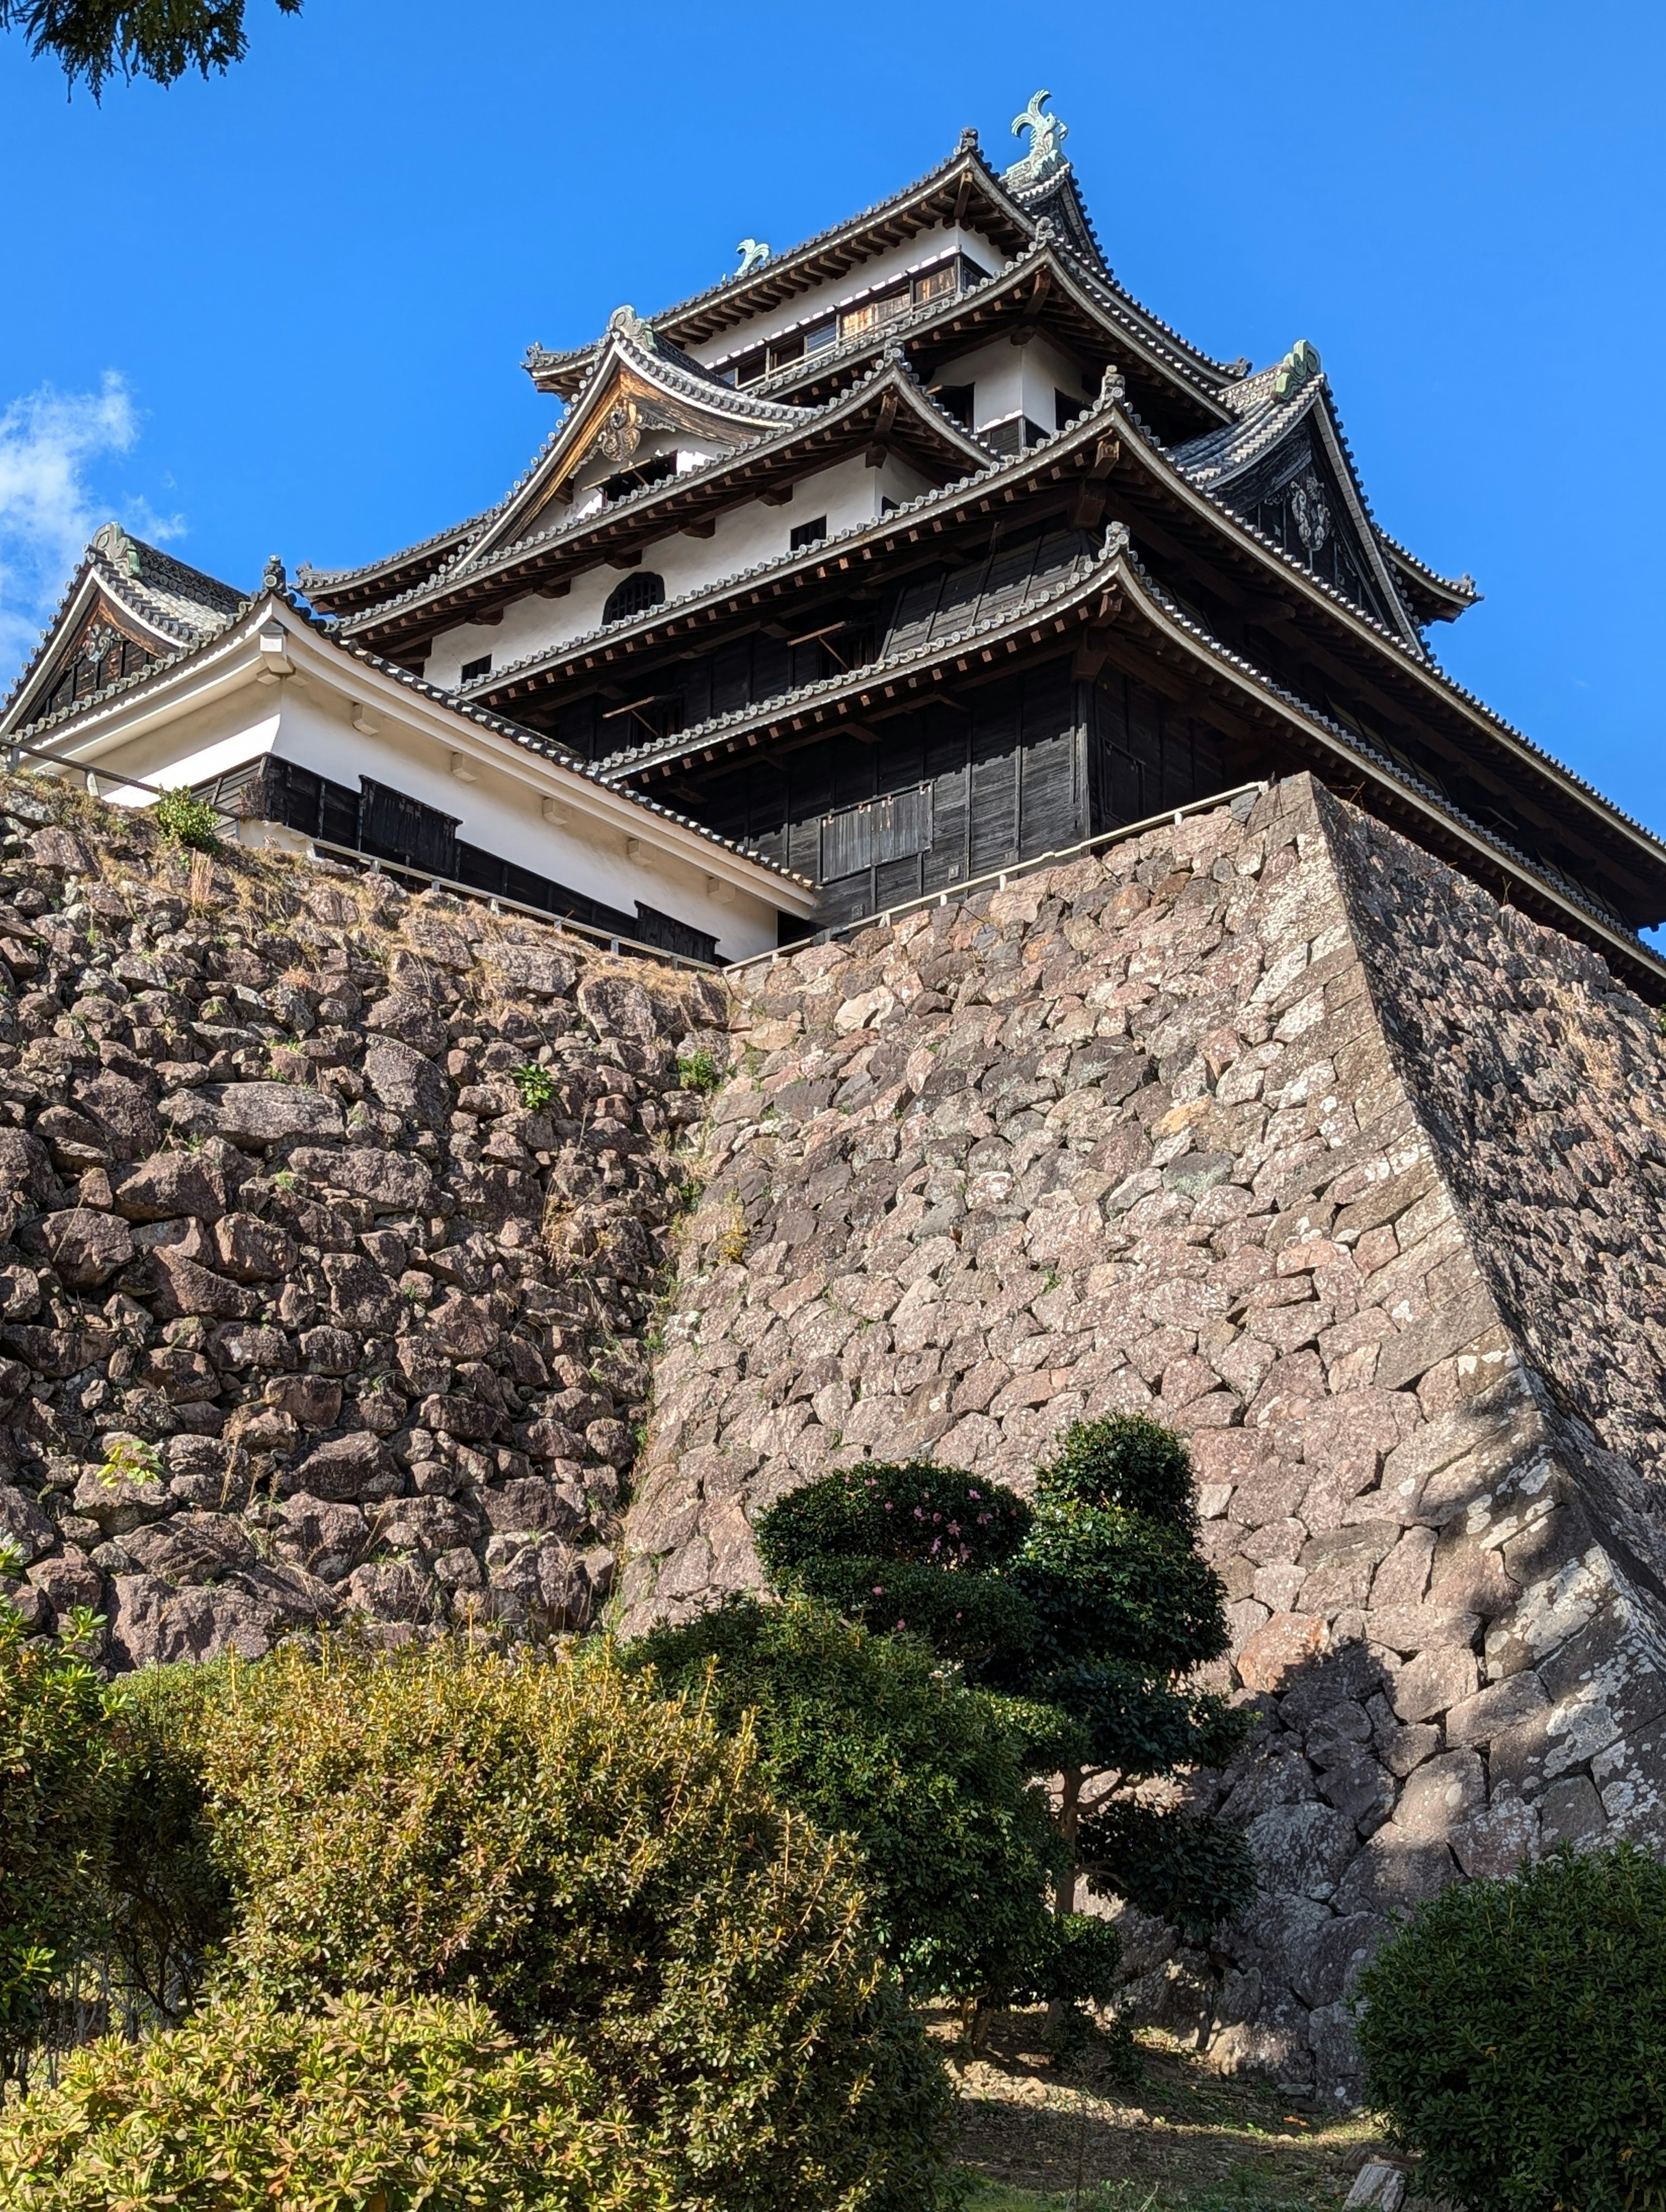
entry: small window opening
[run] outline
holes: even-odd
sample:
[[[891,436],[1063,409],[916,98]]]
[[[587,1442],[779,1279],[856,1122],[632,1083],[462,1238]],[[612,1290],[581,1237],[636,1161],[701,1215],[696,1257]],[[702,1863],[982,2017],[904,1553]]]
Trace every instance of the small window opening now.
[[[635,467],[623,471],[604,480],[600,489],[604,504],[611,504],[639,490],[667,480],[677,473],[677,454],[672,452],[649,459]]]
[[[823,515],[793,528],[790,533],[789,548],[794,552],[825,540],[827,534],[827,517]]]
[[[931,394],[943,410],[970,430],[973,425],[974,385],[966,385],[931,386]]]
[[[464,684],[474,682],[489,674],[492,667],[492,657],[489,653],[462,664],[459,680]]]
[[[629,576],[609,594],[603,609],[603,624],[628,619],[661,604],[666,596],[663,577],[654,572],[642,571]]]
[[[803,341],[805,353],[812,353],[823,350],[835,344],[838,335],[836,316],[830,316],[824,321],[806,331]]]

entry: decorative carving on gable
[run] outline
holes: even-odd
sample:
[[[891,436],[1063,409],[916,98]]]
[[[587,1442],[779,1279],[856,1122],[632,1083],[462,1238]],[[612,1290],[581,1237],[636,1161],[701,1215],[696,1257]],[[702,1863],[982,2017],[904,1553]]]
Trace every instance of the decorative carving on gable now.
[[[1319,553],[1331,531],[1331,512],[1316,471],[1310,468],[1291,487],[1287,500],[1298,540],[1310,556]]]
[[[45,720],[108,686],[149,667],[156,658],[155,649],[119,627],[107,604],[100,600],[93,609],[79,633],[58,662],[57,674],[31,714],[31,720]],[[107,559],[112,557],[107,545],[100,546]],[[119,532],[119,526],[110,525],[107,530]]]
[[[618,399],[607,412],[593,441],[593,447],[616,465],[629,459],[639,447],[641,435],[641,411],[635,399],[627,397]]]

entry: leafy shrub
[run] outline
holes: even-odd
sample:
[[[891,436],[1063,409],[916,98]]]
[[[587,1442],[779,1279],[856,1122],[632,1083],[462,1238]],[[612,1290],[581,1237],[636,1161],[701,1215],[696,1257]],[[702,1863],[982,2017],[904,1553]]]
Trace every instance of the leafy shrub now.
[[[137,2045],[110,2039],[72,2055],[58,2083],[0,2112],[0,2198],[12,2212],[108,2212],[113,2205],[167,2205],[179,2212],[353,2212],[367,2208],[491,2206],[497,2212],[668,2212],[673,2200],[665,2160],[634,2143],[626,2116],[605,2106],[587,2067],[566,2047],[518,2051],[480,2004],[427,1999],[398,2005],[356,1996],[325,2016],[288,2015],[252,2001],[209,2008],[179,2028]]]
[[[122,1762],[109,1723],[109,1694],[94,1669],[71,1653],[28,1638],[16,1608],[0,1604],[0,2055],[28,2038],[43,1993],[79,1950],[102,1934],[112,1823],[122,1780]]]
[[[148,1668],[122,1683],[112,1717],[122,1765],[112,1820],[106,1881],[110,1905],[104,1935],[105,1964],[143,2014],[166,2024],[176,2022],[195,2001],[229,1924],[229,1889],[215,1860],[197,1771],[204,1735],[226,1688],[228,1668],[222,1662]]]
[[[677,1062],[679,1087],[685,1091],[708,1093],[715,1090],[722,1080],[722,1073],[710,1050],[701,1048],[679,1056]]]
[[[1477,2212],[1645,2212],[1666,2196],[1666,1868],[1633,1845],[1584,1856],[1565,1850],[1511,1878],[1477,1881],[1450,1888],[1422,1909],[1382,1950],[1360,1978],[1355,2001],[1370,2101],[1389,2114],[1398,2135],[1423,2156],[1420,2187]]]
[[[1048,1720],[947,1679],[920,1639],[874,1636],[801,1595],[774,1607],[744,1599],[640,1640],[628,1654],[632,1664],[652,1667],[666,1686],[699,1694],[703,1709],[728,1732],[755,1728],[763,1773],[783,1798],[811,1817],[823,1834],[846,1834],[860,1855],[873,1891],[878,1932],[915,1993],[964,1996],[1014,1985],[1049,1935],[1043,1899],[1058,1854],[1043,1796],[1029,1782],[1025,1719]]]
[[[762,1517],[757,1534],[761,1560],[774,1588],[817,1596],[877,1632],[905,1631],[925,1636],[943,1656],[968,1657],[1025,1640],[1029,1613],[1007,1584],[990,1572],[1013,1558],[1030,1526],[1030,1509],[1010,1492],[929,1462],[867,1464],[836,1473],[785,1497]]]
[[[154,808],[154,817],[159,831],[166,840],[211,854],[220,850],[219,817],[215,808],[184,786],[163,790]]]
[[[625,2107],[645,2142],[671,2153],[682,2195],[739,2212],[825,2204],[899,2212],[938,2202],[945,2081],[865,1927],[866,1899],[850,1855],[780,1808],[765,1786],[748,1735],[725,1743],[708,1722],[625,1678],[605,1650],[563,1664],[444,1642],[386,1655],[327,1644],[319,1659],[286,1645],[255,1667],[231,1666],[224,1700],[210,1716],[200,1758],[216,1855],[231,1885],[234,1923],[226,1946],[226,1977],[301,2007],[337,1992],[480,1996],[517,2037],[564,2036]]]
[[[1133,1785],[1192,1765],[1220,1763],[1242,1739],[1247,1722],[1219,1696],[1190,1686],[1192,1672],[1227,1649],[1223,1586],[1199,1552],[1189,1455],[1179,1437],[1146,1418],[1126,1417],[1073,1425],[1038,1476],[1032,1504],[996,1484],[926,1462],[842,1469],[787,1496],[759,1519],[757,1540],[764,1569],[777,1589],[810,1593],[879,1633],[906,1627],[964,1669],[966,1682],[1021,1705],[1031,1771],[1064,1776],[1058,1820],[1066,1866],[1055,1899],[1062,1916],[1073,1911],[1080,1874],[1102,1895],[1128,1898],[1196,1936],[1246,1902],[1254,1890],[1251,1862],[1241,1832],[1177,1812],[1160,1813],[1128,1794]],[[1122,1789],[1079,1822],[1080,1785],[1089,1772],[1115,1771]],[[1071,1962],[1067,1948],[1045,1970],[1055,1984]]]
[[[511,1075],[525,1109],[536,1112],[549,1104],[556,1094],[556,1078],[549,1067],[536,1062],[527,1062],[515,1068]]]

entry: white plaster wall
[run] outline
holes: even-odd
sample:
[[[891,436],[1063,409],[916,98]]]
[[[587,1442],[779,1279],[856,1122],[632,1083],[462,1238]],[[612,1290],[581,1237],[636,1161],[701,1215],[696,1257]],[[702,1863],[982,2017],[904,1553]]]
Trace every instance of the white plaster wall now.
[[[1025,346],[1016,347],[1005,336],[942,364],[933,381],[947,386],[974,385],[974,425],[979,428],[1023,410],[1045,431],[1054,428],[1055,389],[1085,400],[1082,367],[1043,335],[1037,334]]]
[[[937,261],[951,250],[962,251],[991,276],[1005,266],[1006,258],[982,233],[945,223],[876,255],[809,292],[799,294],[778,308],[758,314],[710,340],[686,348],[690,356],[708,366],[722,364],[785,332],[812,323]]]
[[[273,750],[280,718],[280,686],[251,684],[192,713],[185,714],[100,755],[94,764],[101,794],[115,803],[150,804],[150,795],[142,791],[126,794],[113,787],[112,778],[124,775],[166,787],[200,783],[237,769]]]
[[[787,556],[793,527],[825,514],[830,537],[876,518],[886,495],[902,503],[930,489],[929,479],[893,456],[875,470],[859,453],[798,482],[787,504],[771,507],[754,500],[722,514],[708,541],[673,533],[644,549],[641,567],[663,575],[668,599],[676,599],[765,562]],[[463,625],[436,636],[425,672],[429,680],[447,688],[456,684],[462,663],[490,653],[495,673],[523,659],[593,631],[599,626],[606,597],[629,572],[599,565],[574,580],[569,595],[556,600],[529,596],[509,605],[499,626]]]
[[[274,751],[295,763],[350,786],[366,775],[456,817],[464,840],[632,915],[638,898],[717,938],[720,953],[730,958],[770,948],[776,941],[775,909],[763,899],[736,889],[727,905],[714,896],[704,868],[663,854],[628,854],[626,835],[653,839],[657,825],[647,811],[625,831],[583,811],[584,793],[557,795],[567,813],[566,826],[553,825],[541,816],[542,799],[549,792],[523,781],[512,769],[471,758],[477,780],[465,784],[450,773],[451,750],[421,730],[403,726],[384,714],[380,732],[374,736],[353,730],[342,702],[299,687],[293,678],[286,684]]]

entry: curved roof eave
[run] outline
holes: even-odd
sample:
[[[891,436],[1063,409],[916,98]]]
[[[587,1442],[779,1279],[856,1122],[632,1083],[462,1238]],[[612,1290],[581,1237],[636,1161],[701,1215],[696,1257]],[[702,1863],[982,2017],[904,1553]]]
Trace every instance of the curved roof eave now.
[[[288,590],[259,593],[242,603],[237,620],[246,620],[267,605],[283,605],[319,645],[361,663],[429,703],[489,732],[588,781],[594,782],[694,834],[706,842],[804,891],[814,889],[806,878],[650,797],[610,783],[547,737],[432,684],[361,645],[340,636],[333,624],[312,614],[295,592]],[[90,729],[99,714],[148,690],[159,692],[202,657],[232,644],[230,621],[226,628],[46,719],[9,733],[17,740],[52,733],[77,736]],[[67,752],[61,757],[70,764],[75,757]]]

